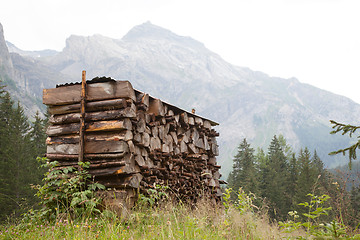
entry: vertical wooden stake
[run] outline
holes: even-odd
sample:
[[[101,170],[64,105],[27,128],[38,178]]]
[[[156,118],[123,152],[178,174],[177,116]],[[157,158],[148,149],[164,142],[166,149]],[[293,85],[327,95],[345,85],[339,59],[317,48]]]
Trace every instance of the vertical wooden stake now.
[[[86,95],[86,71],[82,71],[82,79],[81,98],[81,108],[80,125],[80,129],[79,133],[80,137],[79,142],[79,153],[78,160],[79,162],[83,162],[84,158],[85,142],[85,137],[84,139],[85,131],[85,115]]]

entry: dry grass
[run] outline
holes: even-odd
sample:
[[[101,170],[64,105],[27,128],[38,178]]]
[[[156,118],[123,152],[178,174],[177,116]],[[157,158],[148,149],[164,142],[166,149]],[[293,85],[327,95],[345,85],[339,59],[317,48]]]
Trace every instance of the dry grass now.
[[[0,227],[0,238],[7,239],[119,239],[210,239],[214,240],[219,239],[285,239],[290,236],[281,232],[276,224],[269,224],[266,215],[249,212],[242,213],[238,210],[234,208],[229,208],[227,212],[222,206],[214,206],[205,201],[201,201],[195,206],[189,206],[181,204],[174,204],[170,202],[158,207],[151,209],[140,207],[132,212],[127,219],[120,219],[107,216],[101,216],[97,218],[88,218],[76,221],[59,220],[52,223],[45,223],[23,222],[17,225],[3,226]]]

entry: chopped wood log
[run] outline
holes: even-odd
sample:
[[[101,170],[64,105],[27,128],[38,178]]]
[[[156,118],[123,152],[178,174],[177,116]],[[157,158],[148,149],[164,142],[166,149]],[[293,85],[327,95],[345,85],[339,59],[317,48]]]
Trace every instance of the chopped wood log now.
[[[102,177],[96,178],[96,181],[102,184],[106,187],[121,188],[138,188],[140,187],[140,183],[143,177],[141,174],[137,173],[137,174],[130,175],[128,176],[118,175],[107,177]]]
[[[136,103],[138,104],[142,104],[146,106],[147,107],[149,107],[149,95],[145,93],[140,92],[136,92]]]
[[[188,148],[189,149],[191,153],[198,153],[199,152],[197,148],[196,148],[194,144],[190,143],[191,144],[187,144]]]
[[[85,114],[85,120],[86,122],[91,121],[98,121],[111,120],[127,118],[135,118],[136,116],[135,110],[130,108],[124,108],[126,109],[116,110],[111,110],[99,112],[90,112]],[[56,125],[56,124],[60,124],[75,123],[80,121],[80,118],[81,114],[79,113],[69,113],[71,114],[59,115],[52,115],[49,119],[49,123]]]
[[[136,155],[135,158],[135,160],[139,167],[140,166],[141,167],[146,165],[146,163],[143,157],[144,156],[138,155]]]
[[[156,150],[161,150],[161,140],[159,138],[155,137],[151,137],[150,140],[150,149],[151,151]]]
[[[181,115],[180,121],[183,123],[188,124],[189,122],[188,116],[186,112],[185,112],[181,113],[180,117]]]
[[[180,151],[181,153],[185,153],[188,152],[188,147],[186,143],[184,142],[186,141],[181,141],[180,144]]]
[[[199,138],[198,140],[194,142],[194,145],[199,148],[204,149],[205,148],[204,143],[204,142],[203,138]]]
[[[148,109],[147,113],[151,113],[155,115],[153,116],[165,116],[165,111],[164,106],[161,100],[159,99],[150,99],[149,109]]]
[[[118,159],[123,158],[126,153],[127,152],[124,152],[120,153],[113,153],[101,154],[103,153],[97,154],[85,154],[84,159],[85,157],[85,160],[104,159],[105,159],[108,161],[112,161],[112,159]],[[61,154],[47,153],[46,156],[48,159],[55,160],[63,161],[79,159],[77,154]]]
[[[158,128],[159,139],[160,138],[162,141],[165,137],[165,130],[163,125],[160,125]]]
[[[139,119],[136,125],[136,130],[140,133],[141,133],[145,132],[146,126],[146,124],[145,119]]]
[[[198,126],[203,126],[204,124],[203,120],[199,117],[195,117],[195,124],[200,125]]]
[[[164,153],[170,153],[170,150],[169,145],[165,144],[162,144],[161,151]]]
[[[194,124],[195,126],[195,122],[193,117],[188,117],[188,124],[193,126]]]
[[[210,121],[206,120],[202,123],[205,123],[203,124],[204,128],[205,128],[209,130],[211,129],[211,125]]]
[[[132,131],[126,130],[118,133],[110,133],[106,134],[102,133],[98,134],[94,133],[90,133],[87,135],[85,135],[85,141],[89,142],[106,141],[127,141],[133,139]],[[58,144],[74,144],[79,143],[79,136],[77,135],[67,135],[63,136],[51,136],[46,139],[46,143],[47,145]]]
[[[195,129],[193,129],[191,133],[191,138],[194,143],[198,141],[199,137],[199,132]]]
[[[139,132],[135,134],[133,139],[134,141],[135,142],[139,144],[142,144],[142,139],[141,132],[140,134]]]
[[[129,149],[127,143],[123,141],[98,141],[96,142],[87,142],[85,146],[85,153],[121,153],[128,152]],[[50,154],[79,154],[79,145],[77,144],[54,144],[52,145],[47,145],[47,153]]]
[[[114,167],[118,167],[125,166],[125,161],[108,161],[108,159],[106,160],[94,160],[90,162],[89,169],[96,168],[103,168]],[[62,167],[69,166],[78,167],[78,161],[62,161],[64,162],[59,162],[58,161],[57,166]]]
[[[169,109],[166,115],[167,116],[174,116],[175,115],[173,111],[173,110],[170,109],[170,111]]]
[[[159,127],[155,126],[151,128],[152,132],[152,136],[154,137],[158,137],[159,133],[158,132],[158,128]]]
[[[129,151],[132,153],[136,152],[135,151],[135,146],[133,142],[133,140],[132,142],[131,140],[127,142],[129,147]]]
[[[132,130],[132,125],[130,120],[126,118],[122,120],[101,121],[95,122],[91,122],[86,124],[86,132],[110,131],[128,130]],[[80,128],[80,124],[78,123],[70,123],[72,124],[62,125],[53,125],[49,126],[46,132],[48,136],[56,136],[69,134],[78,133]]]
[[[149,147],[150,145],[150,135],[148,133],[144,132],[142,135],[141,142],[144,147]]]
[[[92,101],[110,99],[120,98],[131,99],[136,102],[134,90],[131,85],[129,81],[113,81],[115,82],[93,83],[89,83],[87,88],[87,100]],[[60,105],[71,104],[80,102],[81,85],[77,84],[76,85],[72,85],[49,89],[43,89],[43,103],[47,105]]]
[[[176,144],[178,144],[178,140],[177,135],[176,133],[172,131],[173,132],[170,132],[171,137],[173,138],[173,142]]]
[[[127,107],[127,100],[125,99],[112,99],[110,100],[99,101],[93,102],[89,102],[86,104],[86,108],[87,112],[100,111],[107,110],[122,109]],[[49,109],[49,113],[53,115],[67,114],[70,113],[76,113],[80,112],[80,105],[78,102],[77,104],[73,104],[56,106],[50,106]],[[134,110],[134,105],[130,103],[130,108]]]

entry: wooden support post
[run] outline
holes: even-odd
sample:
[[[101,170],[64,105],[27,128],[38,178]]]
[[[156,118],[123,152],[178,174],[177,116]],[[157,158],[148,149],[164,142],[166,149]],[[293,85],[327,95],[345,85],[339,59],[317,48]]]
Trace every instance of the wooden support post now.
[[[81,110],[80,123],[80,127],[79,136],[80,134],[79,143],[79,156],[78,160],[79,162],[83,162],[84,158],[85,148],[85,135],[84,137],[85,131],[85,115],[86,95],[86,71],[82,71],[82,79],[81,98]]]

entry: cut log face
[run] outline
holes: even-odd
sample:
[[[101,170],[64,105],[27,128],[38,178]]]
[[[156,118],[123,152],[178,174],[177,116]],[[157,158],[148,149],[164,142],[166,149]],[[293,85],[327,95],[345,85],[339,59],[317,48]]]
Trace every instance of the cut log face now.
[[[50,108],[51,117],[49,121],[50,125],[47,130],[47,157],[52,161],[58,161],[58,168],[70,166],[77,167],[81,155],[83,160],[90,162],[89,172],[97,182],[102,183],[107,187],[125,190],[132,189],[137,192],[146,193],[148,188],[152,188],[156,185],[168,185],[180,200],[195,201],[199,197],[204,195],[220,202],[219,189],[221,175],[215,157],[219,152],[216,140],[218,133],[212,128],[213,122],[163,102],[137,90],[134,91],[129,82],[102,82],[100,83],[88,83],[88,98],[85,104],[85,113],[81,116],[80,111],[79,97],[75,96],[79,91],[79,85],[70,85],[52,89],[44,90],[44,101]],[[84,154],[80,153],[79,141],[80,119],[84,120],[85,131],[83,135]]]
[[[165,116],[165,110],[163,104],[160,99],[152,99],[154,100],[150,100],[150,104],[149,106],[148,113],[151,113],[155,115],[153,116]]]

